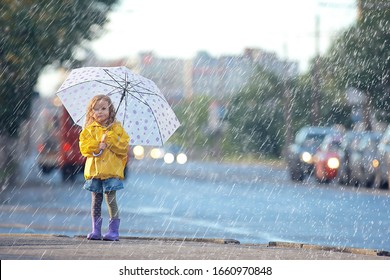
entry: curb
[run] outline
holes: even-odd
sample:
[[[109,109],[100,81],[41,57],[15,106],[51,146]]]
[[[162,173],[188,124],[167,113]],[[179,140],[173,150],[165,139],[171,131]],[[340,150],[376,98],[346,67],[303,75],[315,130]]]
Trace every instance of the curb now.
[[[189,238],[183,237],[185,238],[165,237],[142,237],[124,236],[120,236],[120,239],[127,240],[155,241],[164,241],[187,242],[211,243],[218,244],[242,244],[238,240],[232,239],[208,238]],[[86,235],[76,235],[72,236],[59,234],[42,234],[26,233],[18,234],[4,233],[0,233],[0,237],[3,236],[12,236],[35,237],[40,237],[44,238],[51,237],[56,237],[72,239],[73,238],[86,239]]]
[[[390,252],[388,251],[370,249],[358,248],[345,247],[327,246],[308,244],[302,243],[284,242],[280,242],[270,241],[266,247],[273,248],[280,248],[301,249],[323,251],[346,253],[363,255],[374,256],[381,256],[390,257]],[[232,239],[208,238],[186,238],[164,237],[144,237],[124,236],[120,236],[120,239],[127,240],[154,241],[181,242],[192,242],[205,243],[222,244],[245,245],[255,245],[257,246],[261,244],[241,244],[238,240]],[[28,236],[35,237],[53,237],[72,238],[85,239],[87,235],[77,235],[73,236],[54,234],[19,234],[28,237]],[[0,236],[12,236],[16,234],[4,234],[0,234]]]
[[[377,256],[385,256],[390,257],[390,252],[370,249],[358,248],[340,247],[330,246],[326,246],[307,244],[301,243],[279,242],[269,242],[268,247],[283,248],[291,248],[300,249],[317,250],[328,251],[346,253],[366,255]]]
[[[233,239],[228,239],[208,238],[185,238],[187,237],[181,238],[177,238],[171,237],[173,238],[167,237],[138,237],[124,236],[120,236],[120,239],[131,240],[155,241],[168,241],[189,242],[209,243],[222,244],[239,244],[241,243],[237,240]],[[86,238],[86,236],[84,235],[75,235],[74,238]]]

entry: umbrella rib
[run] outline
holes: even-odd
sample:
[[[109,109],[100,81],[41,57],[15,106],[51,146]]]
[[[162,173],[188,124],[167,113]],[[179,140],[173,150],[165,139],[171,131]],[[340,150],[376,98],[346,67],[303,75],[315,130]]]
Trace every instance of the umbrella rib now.
[[[117,79],[114,78],[114,74],[109,71],[109,69],[103,69],[103,71],[105,71],[107,75],[111,77],[111,79],[117,83],[122,89],[125,89],[125,87],[123,87]],[[121,76],[115,75],[116,76],[120,79],[119,80],[121,80],[122,84],[125,81]],[[127,78],[127,75],[126,76]]]
[[[163,141],[161,133],[160,127],[158,123],[157,119],[152,109],[149,105],[147,105],[150,109],[155,120],[156,124],[158,128],[157,130],[159,134],[160,137],[158,138],[160,138],[161,146],[163,145]]]
[[[99,80],[95,80],[95,82],[105,85],[112,87],[116,89],[124,89],[124,87],[120,84],[118,82],[118,86],[113,85]],[[117,82],[116,80],[115,82]]]
[[[129,96],[125,95],[125,105],[123,119],[123,125],[124,123],[127,115],[128,103],[128,97]]]
[[[152,95],[159,97],[161,99],[166,102],[166,101],[163,97],[158,94],[154,93],[148,89],[139,85],[142,84],[142,81],[141,81],[136,84],[131,84],[130,82],[130,86],[133,92],[135,92],[141,95],[149,95],[154,96]],[[139,88],[146,90],[151,92],[145,92],[139,91],[135,89],[136,86],[141,87]],[[133,94],[134,98],[136,98]],[[131,91],[127,91],[130,92],[131,94]],[[140,101],[142,102],[141,99]]]
[[[142,87],[142,81],[139,82],[139,83],[132,85],[131,83],[131,85],[133,89],[136,85],[137,86],[142,89],[148,91],[148,92],[139,92],[135,90],[134,91],[141,94],[142,93],[142,94],[153,95],[157,95],[158,97],[158,94],[154,93],[149,89],[144,87]]]
[[[118,86],[113,85],[100,80],[89,80],[87,81],[81,82],[68,87],[62,89],[57,92],[57,94],[58,94],[65,90],[68,90],[73,87],[79,86],[86,83],[95,82],[112,87],[116,89],[123,89],[123,86],[120,85]],[[109,81],[111,80],[106,80]]]

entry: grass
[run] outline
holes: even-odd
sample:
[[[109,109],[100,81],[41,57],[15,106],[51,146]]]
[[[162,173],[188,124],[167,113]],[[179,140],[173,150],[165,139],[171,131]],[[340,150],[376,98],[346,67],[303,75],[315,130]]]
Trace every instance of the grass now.
[[[271,157],[261,156],[250,154],[248,155],[241,154],[237,155],[226,155],[220,158],[218,161],[224,163],[232,163],[236,164],[253,165],[268,165],[272,166],[285,167],[285,160],[281,158],[277,158]],[[215,161],[215,157],[207,157],[203,160],[210,161]]]

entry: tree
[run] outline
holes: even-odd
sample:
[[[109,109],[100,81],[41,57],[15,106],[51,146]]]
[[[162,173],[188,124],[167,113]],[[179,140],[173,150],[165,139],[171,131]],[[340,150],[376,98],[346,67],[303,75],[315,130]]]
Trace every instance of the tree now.
[[[170,141],[179,145],[190,148],[188,150],[194,151],[198,155],[201,149],[204,150],[208,145],[208,138],[206,133],[208,122],[208,109],[211,102],[211,98],[207,96],[195,96],[190,100],[183,100],[175,106],[174,110],[177,116],[181,123],[181,125],[175,133],[171,137]]]
[[[240,143],[235,145],[239,152],[276,157],[282,156],[284,145],[288,145],[291,139],[287,139],[287,125],[291,125],[290,130],[294,133],[303,126],[311,124],[312,96],[312,80],[310,74],[306,74],[285,80],[281,77],[275,74],[268,72],[264,69],[259,68],[256,74],[247,88],[240,92],[232,99],[228,112],[228,121],[230,125],[228,134],[230,143]],[[331,126],[336,124],[340,124],[346,127],[350,127],[350,109],[346,104],[344,99],[339,97],[340,93],[325,83],[325,87],[321,90],[320,111],[319,121],[318,125],[323,126]],[[286,89],[289,90],[289,104],[284,103],[286,98],[285,93]],[[288,122],[286,119],[285,110],[290,110]]]
[[[2,0],[0,6],[0,31],[1,35],[0,46],[0,147],[0,169],[5,170],[4,163],[8,163],[12,156],[7,149],[12,141],[8,138],[17,137],[20,123],[29,116],[31,103],[34,96],[34,88],[41,70],[46,65],[56,62],[60,64],[72,59],[74,48],[84,40],[89,40],[99,35],[99,29],[106,21],[106,14],[118,0],[69,0],[65,1],[45,0]],[[0,183],[2,178],[0,173]]]
[[[238,151],[257,155],[280,156],[282,150],[285,128],[283,112],[283,101],[284,83],[278,76],[263,69],[259,68],[256,75],[253,78],[249,86],[235,96],[232,101],[229,107],[227,119],[230,125],[228,134],[231,138],[230,141],[237,143],[236,147]]]
[[[21,121],[28,116],[34,87],[42,67],[56,61],[62,62],[71,59],[74,48],[84,40],[93,39],[98,33],[98,27],[103,25],[106,20],[106,15],[110,8],[117,0],[84,1],[78,0],[72,0],[61,2],[53,0],[23,0],[19,1],[3,0],[0,9],[0,30],[2,37],[0,44],[0,101],[2,105],[0,109],[0,135],[16,136]]]
[[[345,91],[348,87],[352,87],[362,92],[366,95],[366,101],[364,105],[366,126],[369,130],[371,127],[368,116],[368,112],[373,108],[381,111],[388,111],[390,104],[390,46],[389,42],[390,38],[390,10],[386,1],[370,0],[360,0],[360,17],[357,23],[344,32],[333,44],[326,56],[326,63],[327,77],[333,81],[340,89]]]

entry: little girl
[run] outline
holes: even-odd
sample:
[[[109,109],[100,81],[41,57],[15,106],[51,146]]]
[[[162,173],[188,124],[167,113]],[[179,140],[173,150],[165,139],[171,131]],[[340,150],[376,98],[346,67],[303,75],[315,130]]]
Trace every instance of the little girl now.
[[[107,95],[97,95],[92,98],[89,103],[87,108],[85,125],[80,134],[79,144],[81,153],[86,159],[84,174],[86,181],[83,188],[90,191],[92,195],[91,211],[92,217],[92,232],[87,235],[88,240],[102,240],[119,241],[119,227],[120,221],[118,208],[116,200],[116,191],[123,188],[124,170],[126,163],[129,144],[129,137],[120,123],[115,120],[115,110],[111,100]],[[108,233],[102,236],[101,231],[102,222],[101,209],[103,198],[103,194],[107,205],[110,218]]]

